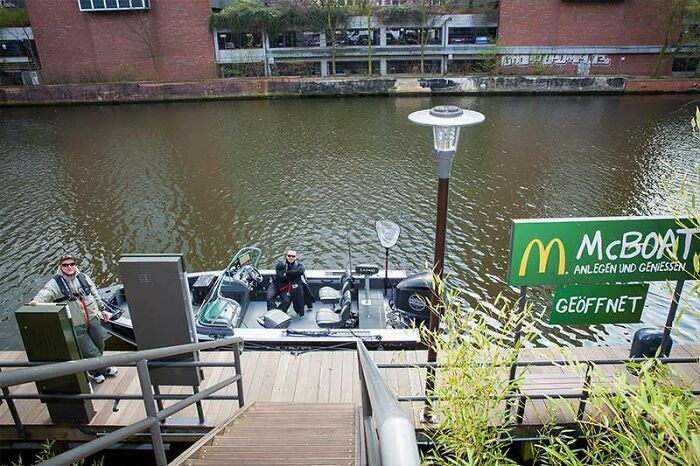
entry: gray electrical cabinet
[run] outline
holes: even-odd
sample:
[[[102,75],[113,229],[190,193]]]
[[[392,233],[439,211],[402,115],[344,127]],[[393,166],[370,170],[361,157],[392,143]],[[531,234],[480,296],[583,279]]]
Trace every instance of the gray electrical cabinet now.
[[[135,340],[139,350],[158,348],[193,343],[197,342],[196,329],[182,254],[172,255],[125,255],[120,258],[119,266],[134,332]],[[188,367],[164,367],[150,370],[153,385],[181,385],[198,386],[202,379],[200,368]],[[169,360],[188,361],[199,360],[198,351],[165,359]]]
[[[29,362],[61,362],[82,359],[66,304],[40,304],[36,306],[23,306],[15,312],[16,318]],[[45,402],[53,423],[88,424],[96,413],[91,400],[61,400]],[[91,394],[91,389],[85,373],[83,372],[36,382],[37,390],[39,394]]]

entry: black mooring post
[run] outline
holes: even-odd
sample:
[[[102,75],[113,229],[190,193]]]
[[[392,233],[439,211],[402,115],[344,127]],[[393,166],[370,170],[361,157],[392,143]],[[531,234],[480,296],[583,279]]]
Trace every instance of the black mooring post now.
[[[665,349],[670,336],[671,329],[676,316],[676,314],[682,291],[684,284],[684,280],[678,280],[673,295],[672,300],[663,333],[662,340],[660,346],[662,352]],[[670,354],[664,355],[668,357]]]

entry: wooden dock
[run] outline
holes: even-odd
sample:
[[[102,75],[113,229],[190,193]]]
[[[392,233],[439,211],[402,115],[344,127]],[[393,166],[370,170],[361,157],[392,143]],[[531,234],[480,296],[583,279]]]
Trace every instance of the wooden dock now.
[[[273,351],[245,351],[242,355],[242,371],[246,406],[257,401],[295,403],[361,403],[361,392],[356,351],[336,351],[314,350],[305,352]],[[122,400],[115,409],[113,400],[93,400],[97,413],[88,426],[52,425],[46,407],[39,400],[17,400],[15,402],[27,434],[26,440],[39,441],[49,438],[60,440],[82,441],[92,439],[96,433],[111,431],[145,417],[144,405],[140,400]],[[205,425],[198,425],[196,408],[192,406],[167,421],[162,428],[166,441],[194,442],[213,428],[230,419],[238,410],[238,402],[231,400],[204,400]],[[563,393],[581,393],[583,381],[565,366],[527,367],[525,375],[525,387],[530,394],[559,390]],[[425,369],[413,367],[399,368],[380,368],[385,380],[396,396],[420,396],[424,394]],[[135,367],[122,367],[117,377],[111,377],[102,385],[93,385],[95,393],[141,394]],[[565,355],[579,360],[604,359],[625,359],[630,349],[623,347],[585,347],[572,349]],[[421,363],[426,361],[427,351],[372,351],[371,355],[377,363]],[[529,401],[523,419],[523,426],[540,426],[546,416],[553,416],[547,401]],[[6,404],[0,405],[0,441],[11,443],[20,439]],[[562,351],[556,349],[542,348],[523,351],[522,361],[563,359]],[[683,379],[700,390],[700,363],[673,365]],[[233,368],[206,367],[202,389],[233,375]],[[672,356],[677,358],[700,357],[700,343],[674,346]],[[401,402],[402,406],[414,421],[417,431],[426,429],[418,417],[423,402]],[[231,352],[202,352],[202,361],[233,361]],[[25,360],[24,352],[0,352],[0,362]],[[161,394],[190,394],[191,387],[161,387]],[[36,393],[35,385],[31,383],[11,388],[11,393]],[[610,375],[626,370],[621,364],[600,367],[604,373]],[[554,411],[556,420],[563,423],[572,421],[563,410]],[[237,386],[233,384],[219,394],[235,395]],[[149,442],[149,437],[144,435],[142,442]],[[163,401],[166,407],[175,402]]]

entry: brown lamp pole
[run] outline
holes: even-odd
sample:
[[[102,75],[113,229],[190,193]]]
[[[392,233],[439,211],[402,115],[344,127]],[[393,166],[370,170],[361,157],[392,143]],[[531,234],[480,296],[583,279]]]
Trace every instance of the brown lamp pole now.
[[[439,292],[439,283],[443,278],[448,200],[449,182],[452,162],[458,146],[460,127],[481,124],[485,119],[484,115],[478,112],[467,110],[454,106],[438,106],[431,109],[414,112],[409,115],[409,120],[419,125],[432,126],[438,178],[437,207],[433,273],[437,279],[433,279],[433,294],[431,302],[432,312],[430,318],[429,329],[432,335],[436,335],[444,309],[443,299]],[[435,368],[430,364],[427,369],[426,385],[425,390],[426,396],[433,391],[435,382]],[[428,364],[435,363],[437,355],[435,342],[428,342]],[[434,418],[427,404],[422,415],[424,422],[431,422]]]

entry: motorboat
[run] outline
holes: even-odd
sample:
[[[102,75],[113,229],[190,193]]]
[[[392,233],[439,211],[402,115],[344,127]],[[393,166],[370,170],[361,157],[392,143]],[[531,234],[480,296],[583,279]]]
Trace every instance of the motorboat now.
[[[266,292],[275,273],[274,269],[259,269],[261,250],[256,247],[244,247],[238,251],[223,270],[192,273],[186,274],[194,322],[199,342],[236,335],[247,341],[273,346],[286,345],[329,345],[342,340],[361,338],[370,345],[389,347],[408,347],[420,342],[416,327],[430,318],[428,304],[432,291],[431,274],[424,272],[410,275],[404,270],[388,270],[389,248],[398,240],[399,228],[391,222],[377,221],[376,227],[379,240],[386,249],[384,268],[371,264],[359,264],[352,268],[350,254],[348,267],[343,270],[313,269],[305,271],[305,292],[313,297],[313,303],[306,304],[304,315],[297,315],[292,306],[286,310],[276,308],[268,310]],[[128,298],[122,285],[116,285],[99,290],[103,303],[113,316],[103,324],[110,334],[135,345],[134,331],[129,313]]]

